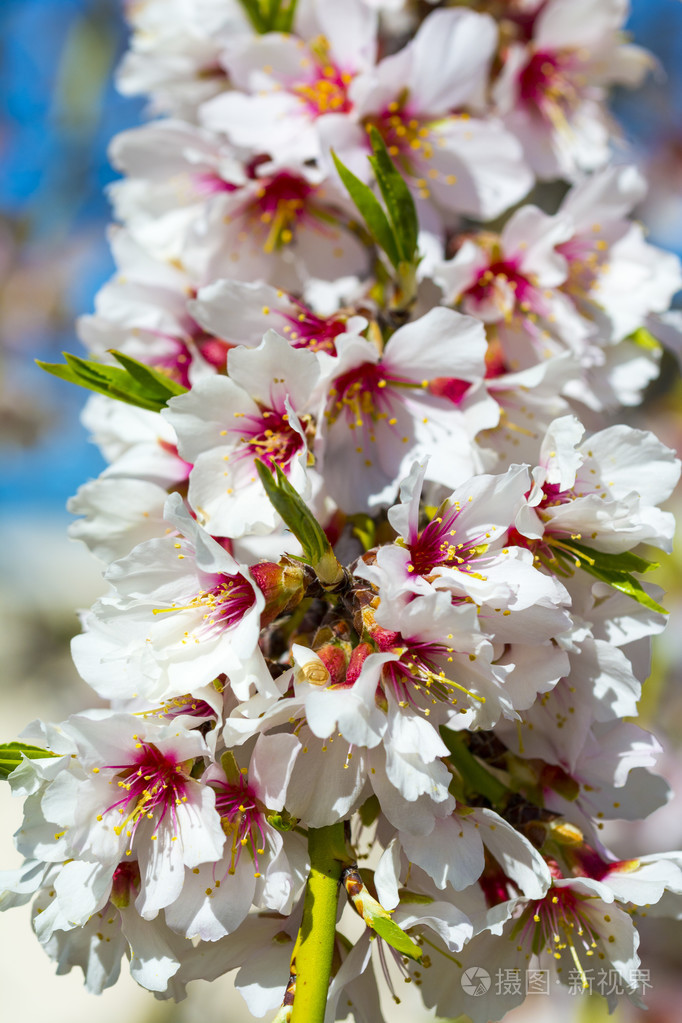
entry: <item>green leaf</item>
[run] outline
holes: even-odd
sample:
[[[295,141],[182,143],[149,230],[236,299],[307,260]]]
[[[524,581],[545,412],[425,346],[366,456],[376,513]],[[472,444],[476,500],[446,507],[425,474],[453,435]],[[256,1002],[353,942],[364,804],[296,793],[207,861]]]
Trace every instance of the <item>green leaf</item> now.
[[[344,165],[332,150],[332,156],[339,175],[350,196],[361,215],[372,237],[376,243],[386,254],[392,265],[397,269],[401,261],[400,251],[392,227],[384,210],[370,187],[363,182]]]
[[[564,559],[572,556],[576,565],[597,579],[626,594],[642,605],[658,613],[667,614],[667,610],[648,594],[639,581],[630,573],[635,572],[644,573],[659,567],[657,563],[649,561],[630,552],[619,554],[610,554],[589,548],[573,541],[552,544],[555,555]]]
[[[186,388],[161,372],[117,351],[110,352],[120,365],[116,366],[82,358],[64,351],[65,364],[51,364],[36,360],[38,365],[47,372],[59,378],[112,398],[152,411],[160,411],[172,397],[187,392]]]
[[[186,392],[187,388],[172,379],[166,374],[152,367],[142,363],[116,350],[110,350],[110,353],[147,394],[158,396],[165,399],[167,395],[175,396]]]
[[[623,573],[615,573],[611,574],[595,569],[588,565],[583,564],[583,568],[592,575],[610,585],[615,589],[628,595],[642,605],[656,612],[663,614],[668,614],[667,610],[650,596],[644,589],[638,580]]]
[[[422,956],[422,952],[419,946],[388,916],[376,916],[372,922],[371,927],[378,935],[401,954],[413,960],[419,960]]]
[[[440,726],[440,732],[441,736],[450,753],[450,759],[461,776],[468,792],[485,796],[493,806],[502,804],[510,792],[508,788],[485,768],[472,754],[461,734],[444,726]]]
[[[239,0],[253,27],[258,34],[263,34],[275,31],[287,33],[291,31],[296,8],[297,0],[249,0]]]
[[[58,755],[38,747],[17,742],[12,742],[4,744],[0,744],[0,778],[7,778],[22,762],[24,756],[30,759],[37,759],[52,758]]]
[[[322,528],[279,466],[275,464],[276,480],[268,466],[260,460],[256,459],[256,467],[262,484],[270,501],[287,526],[300,542],[303,549],[305,562],[313,568],[321,584],[326,587],[334,587],[344,579],[344,573]]]
[[[643,574],[656,569],[660,567],[658,563],[650,561],[631,552],[625,552],[618,554],[614,554],[602,552],[588,548],[571,540],[570,547],[578,552],[584,558],[593,562],[608,571],[623,573],[639,572]]]
[[[361,543],[365,552],[374,547],[376,542],[376,523],[371,517],[365,513],[356,513],[348,517],[348,521],[352,526],[352,533]]]
[[[388,211],[401,260],[410,263],[414,262],[417,245],[419,225],[414,199],[404,179],[395,166],[389,155],[383,139],[375,126],[370,126],[369,133],[374,156],[368,157],[374,171]]]

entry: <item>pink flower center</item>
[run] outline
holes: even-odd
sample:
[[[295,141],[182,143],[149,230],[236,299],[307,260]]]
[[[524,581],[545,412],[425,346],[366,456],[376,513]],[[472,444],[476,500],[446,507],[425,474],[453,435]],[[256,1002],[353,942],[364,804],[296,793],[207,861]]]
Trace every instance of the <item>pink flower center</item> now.
[[[235,345],[205,333],[203,333],[193,339],[203,359],[221,373],[225,373],[226,371],[228,353]]]
[[[472,386],[472,382],[459,378],[443,378],[445,377],[432,380],[429,388],[430,392],[436,396],[445,398],[458,407],[463,401]]]
[[[294,457],[302,451],[305,443],[300,433],[290,425],[288,413],[274,409],[264,409],[258,414],[234,414],[241,420],[239,430],[239,442],[241,450],[236,457],[258,458],[268,465],[272,470],[277,463],[284,471],[288,467]],[[302,416],[303,425],[310,424],[310,416]]]
[[[253,859],[256,870],[255,877],[260,877],[258,857],[264,855],[266,840],[264,826],[264,815],[252,790],[242,775],[236,784],[222,783],[210,783],[216,794],[216,809],[220,816],[224,833],[232,839],[231,864],[228,873],[234,874],[243,848],[248,848]]]
[[[336,356],[336,348],[335,339],[346,330],[346,322],[342,319],[331,317],[326,318],[318,316],[302,304],[294,299],[300,311],[296,314],[281,314],[288,323],[282,328],[294,348],[308,348],[314,351],[324,351]]]
[[[327,409],[324,416],[331,425],[343,415],[347,425],[354,435],[357,453],[367,453],[369,445],[377,442],[377,428],[387,427],[393,429],[399,425],[399,413],[404,402],[402,390],[420,390],[428,387],[428,380],[419,385],[413,381],[387,373],[385,366],[367,362],[360,365],[337,377],[329,391]],[[374,463],[368,456],[364,464],[369,467]],[[401,437],[402,443],[408,443],[409,437]]]
[[[555,484],[545,483],[542,488],[544,496],[538,508],[541,509],[555,507],[570,503],[574,500],[576,495],[572,489],[566,490],[562,490],[559,484]]]
[[[131,765],[106,765],[110,769],[115,769],[119,772],[116,776],[118,787],[121,791],[121,797],[107,808],[105,812],[117,811],[123,819],[113,830],[119,835],[124,831],[132,839],[141,820],[146,819],[154,820],[154,834],[168,815],[173,831],[177,830],[176,807],[187,800],[187,785],[189,778],[185,764],[177,761],[173,754],[163,753],[153,744],[142,741],[137,744],[139,751]]]
[[[585,989],[590,986],[581,957],[593,957],[601,936],[594,928],[594,922],[585,910],[591,900],[568,888],[554,886],[545,898],[527,909],[516,924],[515,931],[522,931],[521,941],[537,955],[544,951],[558,961],[569,955]],[[611,922],[607,913],[604,918],[606,924]]]
[[[190,694],[177,697],[164,701],[162,709],[158,712],[158,716],[163,719],[171,719],[183,715],[188,715],[203,720],[217,718],[216,711],[205,701],[194,697]]]
[[[396,633],[395,652],[400,654],[400,660],[387,662],[382,669],[382,686],[385,692],[389,688],[401,707],[411,707],[422,710],[428,717],[431,709],[421,707],[425,700],[429,704],[446,703],[455,707],[458,703],[460,693],[481,703],[485,703],[485,698],[472,692],[462,685],[448,677],[446,666],[453,662],[454,649],[443,644],[403,638]]]
[[[579,235],[557,246],[557,251],[566,259],[569,269],[568,278],[561,290],[581,300],[592,291],[598,278],[608,269],[609,244],[601,235],[601,226],[595,223],[592,236]]]
[[[415,540],[408,545],[410,556],[408,571],[427,577],[434,568],[443,565],[467,572],[472,571],[472,566],[467,562],[482,553],[481,547],[486,545],[486,538],[482,535],[476,538],[470,538],[465,541],[457,541],[456,521],[461,509],[456,506],[428,523]]]
[[[261,233],[265,230],[266,235],[263,247],[265,252],[269,253],[286,246],[293,241],[297,226],[310,216],[310,200],[316,189],[303,178],[284,171],[269,178],[257,179],[258,186],[254,197],[249,198],[241,212],[245,215],[252,232]]]
[[[199,592],[184,605],[174,604],[167,608],[157,608],[153,610],[153,615],[189,610],[203,610],[202,619],[204,628],[211,631],[215,629],[228,629],[236,626],[255,603],[255,596],[252,584],[240,573],[217,576],[218,582],[210,588]]]
[[[580,95],[576,71],[577,61],[575,55],[569,52],[561,53],[554,51],[539,51],[532,56],[519,75],[520,100],[531,112],[539,115],[552,123],[555,128],[565,128],[569,117],[580,101]]]
[[[495,306],[503,317],[510,318],[517,310],[522,313],[542,316],[547,314],[546,304],[536,281],[522,273],[514,260],[499,259],[490,263],[486,268],[481,269],[476,280],[464,294],[476,306]]]

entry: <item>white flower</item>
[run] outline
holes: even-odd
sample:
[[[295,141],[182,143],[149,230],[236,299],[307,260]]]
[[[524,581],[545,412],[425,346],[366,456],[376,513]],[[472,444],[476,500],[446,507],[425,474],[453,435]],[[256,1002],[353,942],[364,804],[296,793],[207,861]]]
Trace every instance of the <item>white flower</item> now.
[[[261,614],[266,602],[245,566],[241,566],[183,510],[181,498],[174,494],[167,507],[166,519],[179,525],[185,536],[169,536],[145,542],[107,570],[106,577],[116,588],[117,594],[100,599],[84,620],[86,631],[73,639],[73,656],[79,671],[99,694],[111,699],[143,698],[154,702],[186,694],[226,673],[242,696],[246,695],[252,682],[266,678],[266,689],[271,682],[258,648]]]
[[[609,158],[611,129],[605,103],[608,86],[615,83],[637,85],[653,62],[644,50],[622,43],[622,31],[628,12],[628,0],[547,0],[532,24],[532,34],[528,43],[511,43],[504,55],[504,66],[494,88],[495,100],[507,126],[521,140],[527,160],[539,178],[574,178],[580,170],[591,170],[604,165]]]
[[[459,305],[464,311],[481,319],[487,324],[490,339],[499,349],[498,370],[517,372],[532,367],[550,357],[570,350],[581,364],[589,364],[597,358],[591,347],[592,325],[584,320],[572,300],[560,290],[568,275],[568,265],[560,250],[560,244],[571,238],[572,224],[569,218],[560,214],[551,217],[535,206],[524,206],[513,214],[499,235],[482,232],[463,241],[453,259],[437,265],[434,276],[444,289],[446,300]]]
[[[437,953],[431,957],[431,984],[425,986],[425,1003],[436,1006],[438,1015],[449,1016],[461,1008],[463,971],[482,965],[493,977],[499,969],[503,976],[523,978],[529,963],[539,962],[540,968],[556,967],[558,979],[575,993],[581,993],[590,987],[588,978],[599,961],[618,973],[622,988],[637,1002],[638,981],[632,981],[640,962],[637,952],[639,937],[628,914],[615,904],[613,894],[606,886],[587,878],[568,878],[556,877],[544,898],[536,900],[516,899],[498,905],[489,911],[487,926],[471,940],[457,956],[457,963]],[[501,1020],[510,1008],[524,1000],[526,992],[523,982],[506,991],[503,984],[493,984],[477,997],[467,996],[466,1009],[473,1023],[487,1023],[491,1020]]]
[[[190,477],[189,500],[204,524],[217,536],[241,537],[247,533],[269,533],[280,520],[258,478],[255,462],[257,458],[271,469],[278,465],[298,492],[309,498],[312,483],[308,472],[309,446],[315,435],[316,390],[320,373],[318,359],[312,351],[293,349],[285,339],[269,330],[259,346],[253,349],[242,347],[231,351],[228,360],[229,378],[215,376],[200,382],[188,393],[171,400],[164,416],[177,430],[181,452],[195,464]]]
[[[533,568],[531,559],[518,547],[506,545],[507,536],[528,485],[527,467],[513,466],[503,475],[473,477],[452,493],[440,506],[436,515],[423,528],[419,528],[419,501],[425,466],[415,465],[401,488],[401,502],[389,510],[389,520],[399,536],[397,543],[384,545],[377,550],[374,564],[359,564],[358,574],[374,582],[385,599],[406,602],[412,594],[428,594],[435,589],[447,592],[454,603],[472,602],[480,607],[479,627],[483,633],[507,642],[543,642],[567,629],[568,620],[562,606],[568,599],[562,587],[551,583]]]
[[[293,348],[308,348],[314,352],[322,351],[336,356],[338,340],[348,335],[356,336],[364,332],[368,324],[364,316],[350,315],[344,311],[329,315],[320,315],[302,301],[270,285],[229,280],[220,280],[201,289],[196,299],[188,304],[189,310],[204,327],[233,343],[255,348],[260,345],[267,330],[271,328],[286,338]]]
[[[532,186],[532,176],[522,159],[518,145],[497,120],[485,117],[485,103],[490,65],[497,45],[497,27],[490,17],[462,9],[437,11],[428,15],[411,41],[398,52],[382,60],[373,71],[358,76],[349,88],[358,125],[352,126],[346,118],[329,116],[320,127],[326,141],[355,172],[367,177],[365,125],[374,125],[382,136],[390,154],[421,199],[433,199],[437,207],[486,219],[494,218],[523,197]]]
[[[634,166],[607,167],[582,181],[569,190],[556,217],[569,219],[572,224],[571,238],[556,245],[557,252],[566,260],[568,276],[560,289],[574,300],[583,315],[593,319],[605,344],[620,341],[644,325],[649,314],[664,312],[669,306],[673,296],[682,285],[679,260],[674,254],[665,252],[646,242],[642,226],[625,219],[646,194],[646,183]]]
[[[234,144],[255,153],[263,151],[263,138],[277,161],[285,162],[292,156],[301,161],[318,158],[321,152],[317,128],[318,122],[329,114],[343,115],[354,109],[349,87],[358,74],[372,69],[376,46],[376,17],[362,0],[346,0],[342,8],[325,0],[308,4],[297,18],[297,35],[274,33],[253,37],[237,37],[226,50],[224,58],[234,89],[203,105],[201,116],[204,125],[227,136]]]
[[[154,920],[144,920],[132,905],[140,889],[140,874],[136,861],[122,862],[114,871],[110,899],[85,922],[70,929],[59,929],[42,938],[43,947],[49,956],[59,964],[58,973],[68,973],[74,965],[82,969],[86,989],[96,995],[116,983],[120,974],[120,965],[123,955],[130,959],[130,974],[138,984],[162,997],[168,997],[173,991],[172,980],[188,950],[186,942],[167,927],[162,911]],[[34,926],[40,935],[41,915],[50,912],[50,903],[56,896],[55,888],[50,885],[39,893],[33,904]]]
[[[251,33],[252,28],[241,5],[235,0],[146,0],[126,7],[126,15],[133,31],[130,46],[118,69],[117,86],[124,95],[146,94],[151,96],[153,111],[195,119],[197,105],[227,86],[227,77],[220,60],[221,52],[227,41],[237,32]]]
[[[485,848],[492,855],[508,877],[530,898],[541,898],[548,889],[551,878],[545,862],[529,841],[494,811],[484,808],[458,807],[451,816],[435,819],[433,830],[427,835],[412,835],[407,831],[400,831],[397,839],[408,860],[420,867],[432,878],[436,886],[442,890],[449,886],[457,892],[467,888],[479,879],[485,867]]]
[[[394,498],[398,479],[405,474],[413,459],[431,452],[427,473],[428,478],[452,486],[481,468],[481,457],[473,440],[477,432],[497,423],[497,409],[482,384],[485,344],[482,326],[472,319],[438,307],[417,320],[394,331],[381,353],[365,339],[347,337],[337,340],[338,358],[324,357],[323,372],[328,394],[324,414],[324,479],[330,495],[347,512],[367,510]],[[457,377],[463,385],[457,403],[441,395],[434,384],[442,378]]]
[[[215,791],[215,804],[227,841],[223,857],[187,870],[181,897],[166,911],[166,919],[172,928],[188,937],[214,941],[237,930],[253,905],[284,915],[290,913],[294,897],[302,886],[304,877],[296,874],[296,867],[302,867],[305,860],[304,847],[296,835],[283,836],[267,821],[267,814],[283,809],[288,785],[295,759],[300,754],[300,745],[293,735],[260,735],[256,743],[248,770],[232,771],[229,777],[216,765],[210,765],[202,779]],[[289,865],[287,850],[294,856],[294,869]]]
[[[56,895],[40,919],[40,931],[47,941],[54,931],[83,924],[108,901],[118,864],[138,861],[141,886],[134,905],[145,919],[152,919],[180,895],[185,864],[190,867],[219,858],[225,839],[215,807],[215,794],[209,787],[191,777],[192,767],[210,753],[199,731],[189,732],[177,723],[163,724],[109,711],[93,711],[71,717],[61,728],[76,748],[75,759],[65,757],[60,763],[61,769],[26,809],[36,815],[35,825],[28,814],[20,851],[29,856],[41,855],[63,865],[52,882]],[[55,832],[50,852],[46,842],[48,830]]]
[[[674,452],[659,442],[653,434],[620,425],[607,428],[581,442],[584,429],[575,417],[565,416],[551,424],[541,448],[539,466],[533,470],[533,485],[525,505],[517,514],[516,525],[519,532],[533,540],[560,545],[580,540],[586,547],[613,554],[629,551],[640,542],[649,542],[669,552],[674,524],[672,516],[656,507],[668,497],[679,479],[680,463]]]

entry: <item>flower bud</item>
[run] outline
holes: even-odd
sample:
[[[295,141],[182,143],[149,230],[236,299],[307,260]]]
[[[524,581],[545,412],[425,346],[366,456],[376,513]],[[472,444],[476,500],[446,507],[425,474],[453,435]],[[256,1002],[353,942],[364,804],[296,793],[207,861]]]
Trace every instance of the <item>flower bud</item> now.
[[[254,581],[265,597],[266,604],[261,616],[262,627],[268,625],[283,613],[292,609],[298,605],[304,596],[306,587],[305,571],[303,567],[295,563],[284,560],[280,564],[261,562],[250,567],[250,572]]]

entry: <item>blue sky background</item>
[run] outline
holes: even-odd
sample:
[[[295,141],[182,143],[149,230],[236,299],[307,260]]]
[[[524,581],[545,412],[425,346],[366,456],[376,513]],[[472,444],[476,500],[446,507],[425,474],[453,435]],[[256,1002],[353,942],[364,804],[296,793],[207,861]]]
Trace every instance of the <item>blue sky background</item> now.
[[[71,253],[74,272],[64,276],[60,313],[24,338],[10,337],[11,350],[4,367],[10,386],[20,387],[52,415],[52,423],[34,447],[4,447],[0,497],[5,510],[62,509],[66,499],[87,478],[98,474],[103,464],[97,450],[88,443],[78,417],[85,393],[48,377],[33,364],[35,357],[59,362],[61,349],[80,351],[72,325],[76,315],[91,310],[95,292],[114,270],[104,231],[110,214],[104,188],[115,177],[107,158],[107,146],[113,134],[142,120],[143,102],[121,97],[113,88],[112,73],[127,43],[121,0],[2,0],[0,7],[0,214],[8,218],[30,264],[38,263],[37,277],[58,268],[61,255]]]
[[[104,188],[114,176],[105,152],[113,134],[142,120],[143,102],[119,97],[112,84],[112,72],[125,47],[126,33],[122,15],[122,0],[0,0],[0,218],[19,242],[17,259],[28,262],[37,284],[61,270],[58,313],[4,340],[9,351],[2,363],[7,387],[18,388],[52,418],[35,445],[1,447],[0,500],[7,513],[62,510],[66,500],[86,478],[98,475],[103,463],[77,420],[84,393],[43,374],[32,363],[36,357],[58,362],[61,349],[80,350],[72,326],[75,316],[91,310],[95,292],[114,269],[104,234],[109,215]],[[616,107],[630,142],[643,154],[667,146],[682,152],[682,2],[678,0],[633,0],[629,27],[637,41],[654,52],[666,70],[667,80],[655,75],[643,91],[617,98]]]

